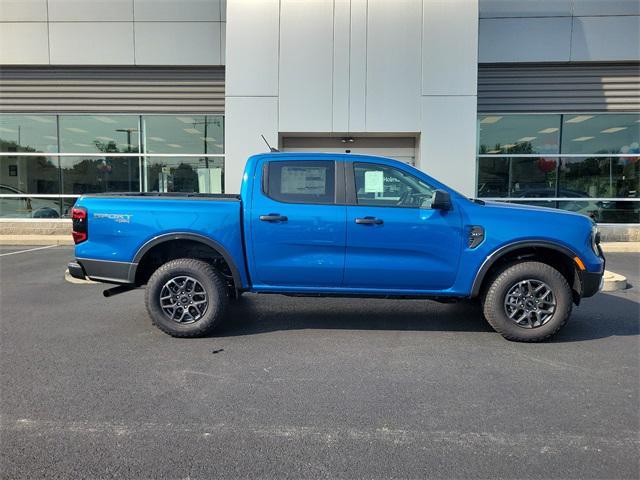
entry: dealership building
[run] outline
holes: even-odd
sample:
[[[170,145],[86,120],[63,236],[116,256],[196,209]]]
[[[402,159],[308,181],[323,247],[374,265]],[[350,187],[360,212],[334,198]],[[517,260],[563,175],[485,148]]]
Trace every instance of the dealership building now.
[[[68,211],[80,194],[102,192],[165,192],[238,193],[246,156],[268,150],[262,136],[281,151],[319,151],[386,155],[415,166],[470,197],[548,206],[588,214],[608,230],[611,239],[640,239],[640,4],[635,0],[220,0],[0,0],[0,227],[11,224],[68,226]]]

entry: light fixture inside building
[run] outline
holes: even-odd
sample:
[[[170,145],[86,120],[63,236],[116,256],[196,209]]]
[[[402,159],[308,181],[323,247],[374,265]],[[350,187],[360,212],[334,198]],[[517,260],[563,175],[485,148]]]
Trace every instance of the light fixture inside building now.
[[[625,130],[628,128],[626,127],[613,127],[601,131],[601,133],[614,133]]]
[[[580,123],[589,119],[593,118],[593,115],[578,115],[574,117],[573,117],[565,122],[566,123]]]
[[[497,122],[503,118],[502,116],[487,116],[480,121],[481,124],[493,124]]]
[[[550,128],[546,128],[539,131],[538,132],[538,133],[547,134],[553,133],[558,131],[559,129],[560,128],[551,127]]]
[[[355,141],[353,137],[343,137],[342,139],[341,137],[341,142],[344,143],[353,143]]]
[[[596,137],[590,136],[581,136],[583,137],[578,137],[573,139],[573,141],[579,142],[591,140],[592,139]]]
[[[114,119],[104,116],[93,116],[94,119],[103,123],[112,124],[117,123]]]
[[[538,137],[523,137],[517,140],[519,142],[529,142],[537,138]]]

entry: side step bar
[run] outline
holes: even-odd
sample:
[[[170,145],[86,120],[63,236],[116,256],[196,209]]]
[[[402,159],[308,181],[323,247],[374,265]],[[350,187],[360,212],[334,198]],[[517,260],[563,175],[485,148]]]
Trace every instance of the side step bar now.
[[[137,288],[135,285],[120,285],[103,291],[103,295],[108,298],[113,296],[133,290]]]

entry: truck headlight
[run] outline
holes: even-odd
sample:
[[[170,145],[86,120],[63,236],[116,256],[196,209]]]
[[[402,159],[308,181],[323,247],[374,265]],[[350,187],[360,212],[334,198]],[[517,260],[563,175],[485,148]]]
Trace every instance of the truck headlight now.
[[[591,236],[591,245],[593,250],[596,255],[600,254],[599,248],[600,240],[600,233],[596,225],[592,225]]]

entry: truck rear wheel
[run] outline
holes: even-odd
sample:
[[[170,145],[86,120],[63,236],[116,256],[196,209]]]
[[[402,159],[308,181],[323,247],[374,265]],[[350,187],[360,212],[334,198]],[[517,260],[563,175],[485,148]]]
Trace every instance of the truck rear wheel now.
[[[183,258],[167,262],[155,271],[148,281],[145,294],[145,304],[154,325],[164,332],[175,337],[195,337],[202,336],[212,331],[221,322],[228,300],[228,294],[226,285],[212,266],[204,261],[187,258]]]
[[[494,277],[487,290],[483,300],[483,309],[484,315],[490,325],[505,338],[512,341],[533,342],[547,340],[565,325],[569,318],[573,302],[570,288],[565,278],[558,270],[544,263],[529,261],[509,265]]]

